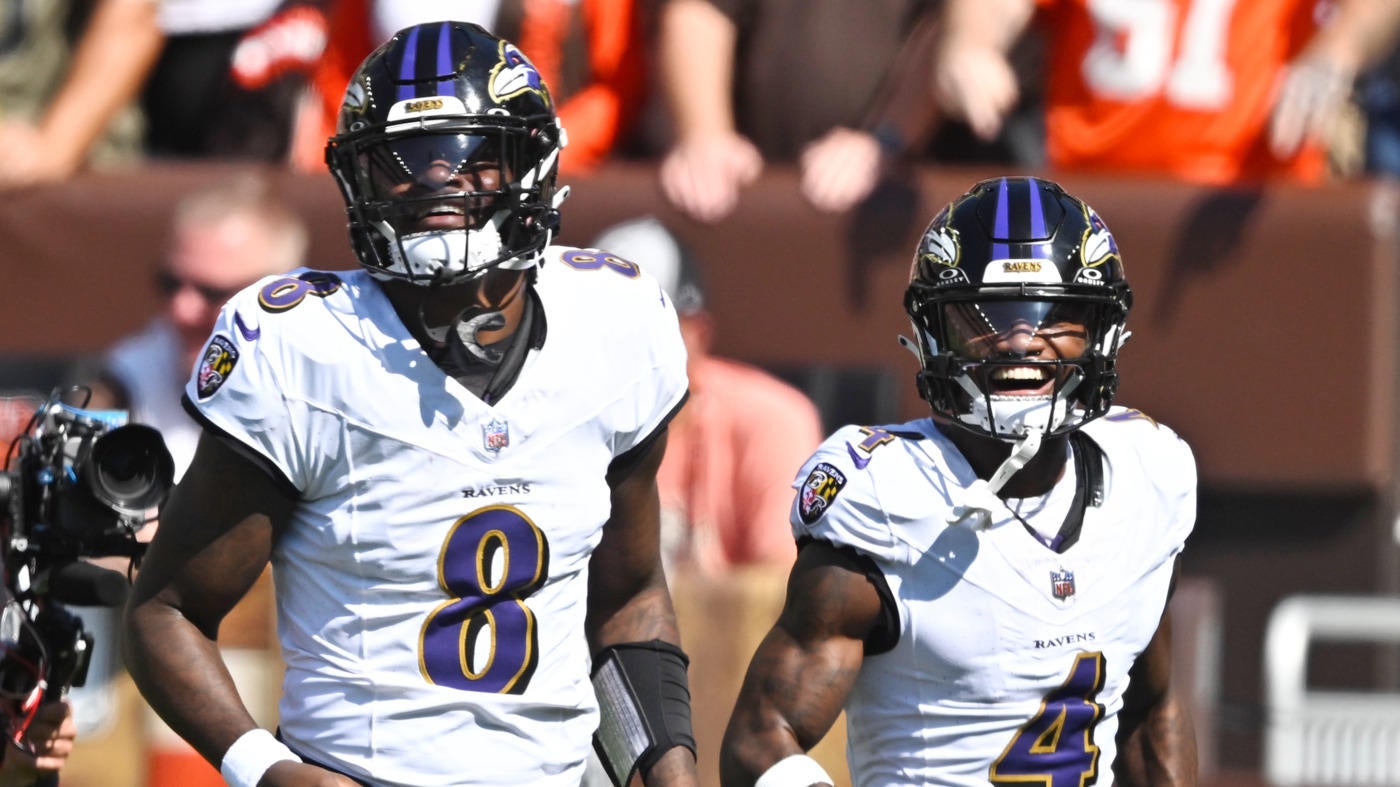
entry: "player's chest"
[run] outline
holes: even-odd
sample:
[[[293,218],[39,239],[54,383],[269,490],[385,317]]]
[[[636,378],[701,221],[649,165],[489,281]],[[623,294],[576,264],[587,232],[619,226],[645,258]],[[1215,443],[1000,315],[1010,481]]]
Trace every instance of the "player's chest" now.
[[[923,673],[923,677],[951,695],[1013,700],[1038,697],[1064,683],[1082,654],[1091,654],[1094,661],[1105,666],[1106,686],[1115,687],[1153,636],[1166,599],[1166,583],[1153,580],[1112,598],[1080,598],[1063,607],[1027,602],[1027,596],[960,584],[938,599],[905,599],[903,611],[908,662]]]
[[[352,556],[362,569],[387,577],[421,577],[424,564],[446,565],[497,549],[519,555],[547,556],[568,566],[585,561],[609,512],[609,490],[604,476],[612,455],[604,431],[588,419],[569,421],[514,416],[510,407],[463,416],[457,424],[401,422],[397,432],[346,425],[336,473],[326,473],[318,495],[308,499],[301,532],[327,554]]]
[[[927,669],[930,677],[970,691],[994,694],[1036,689],[1040,683],[1064,681],[1063,673],[1080,653],[1100,653],[1114,667],[1130,664],[1153,637],[1166,600],[1172,572],[1171,555],[1102,529],[1110,523],[1086,519],[1082,543],[1062,553],[1044,547],[1015,523],[1016,530],[964,534],[958,543],[946,540],[904,574],[898,591],[911,662]]]

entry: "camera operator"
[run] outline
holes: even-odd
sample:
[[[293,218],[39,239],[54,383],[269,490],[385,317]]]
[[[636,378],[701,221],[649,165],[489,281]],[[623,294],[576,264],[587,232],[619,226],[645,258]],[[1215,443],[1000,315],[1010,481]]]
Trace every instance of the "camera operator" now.
[[[65,700],[43,700],[17,744],[13,743],[0,748],[0,787],[29,787],[50,778],[64,767],[73,748],[77,733],[77,727],[71,703]],[[18,700],[9,700],[5,712],[11,719],[23,714]]]
[[[0,787],[58,785],[58,772],[68,766],[81,721],[90,724],[92,716],[72,690],[84,687],[97,643],[111,647],[112,633],[100,638],[71,605],[92,606],[95,613],[123,604],[128,581],[125,573],[96,566],[93,562],[115,558],[131,562],[145,550],[135,533],[154,518],[173,481],[173,462],[157,429],[129,422],[125,411],[87,409],[88,393],[81,386],[55,389],[21,427],[14,418],[0,420],[0,438],[8,446],[0,473],[0,733]],[[8,414],[27,397],[0,398],[0,414]]]

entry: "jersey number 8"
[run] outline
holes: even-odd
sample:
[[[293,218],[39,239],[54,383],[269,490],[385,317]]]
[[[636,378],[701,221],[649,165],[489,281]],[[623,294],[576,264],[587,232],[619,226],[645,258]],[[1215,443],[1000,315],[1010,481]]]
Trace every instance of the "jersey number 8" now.
[[[438,568],[439,584],[452,598],[428,615],[420,635],[420,667],[424,676],[434,684],[472,691],[519,694],[525,690],[539,661],[536,617],[523,600],[546,581],[549,558],[548,545],[543,532],[524,514],[512,506],[491,506],[461,517],[454,525],[442,547]]]

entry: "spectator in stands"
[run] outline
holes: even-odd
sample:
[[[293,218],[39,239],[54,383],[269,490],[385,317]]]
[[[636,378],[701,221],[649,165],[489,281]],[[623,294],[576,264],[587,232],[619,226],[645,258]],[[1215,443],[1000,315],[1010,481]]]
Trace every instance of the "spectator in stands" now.
[[[182,407],[181,396],[226,299],[266,275],[281,273],[304,264],[309,235],[303,221],[275,193],[269,180],[260,173],[247,173],[184,197],[174,207],[166,255],[155,273],[155,283],[164,297],[166,307],[139,332],[119,340],[104,354],[90,406],[129,410],[131,421],[150,425],[160,430],[175,463],[177,481],[191,462],[201,429]],[[160,755],[148,751],[147,774],[150,783],[200,787],[222,783],[218,771],[207,767],[195,752],[166,729],[153,712],[144,717],[146,740]],[[113,657],[96,662],[86,685],[73,691],[80,719],[113,712],[112,682],[120,667]],[[226,620],[268,621],[271,617],[270,573],[263,573],[263,590],[244,599]],[[118,641],[117,610],[89,608],[82,614],[88,629],[97,633],[104,652]],[[241,685],[258,686],[265,657],[262,652],[232,662],[234,677]],[[153,539],[157,526],[152,522],[137,533],[142,542]],[[262,718],[272,718],[272,706],[255,702],[252,708]],[[98,560],[101,565],[126,571],[125,561]]]
[[[364,57],[399,30],[418,23],[451,19],[473,22],[519,45],[553,90],[559,118],[568,135],[568,144],[560,159],[563,174],[585,172],[599,165],[629,133],[645,95],[646,45],[642,0],[499,0],[495,2],[465,3],[442,0],[329,0],[329,42],[314,74],[317,109],[304,118],[298,134],[297,167],[311,171],[323,170],[325,141],[333,133],[346,83]]]
[[[715,575],[739,566],[755,565],[788,568],[796,553],[788,523],[794,476],[805,456],[822,441],[822,426],[817,408],[802,392],[759,368],[711,354],[716,326],[707,308],[698,262],[683,243],[655,217],[646,216],[619,223],[603,231],[592,245],[639,265],[658,279],[676,308],[687,354],[691,396],[671,424],[667,451],[657,476],[662,508],[662,554],[674,568]]]
[[[191,458],[201,428],[181,408],[180,397],[223,304],[232,294],[263,277],[303,265],[309,233],[299,217],[276,197],[266,177],[249,173],[183,198],[174,210],[168,253],[156,272],[155,281],[165,299],[165,309],[140,332],[118,341],[105,356],[92,405],[130,410],[132,421],[152,425],[161,431],[176,463],[177,480]]]
[[[881,136],[864,121],[909,33],[934,6],[926,0],[881,0],[859,3],[842,0],[665,0],[661,8],[658,49],[662,92],[672,120],[673,144],[660,163],[662,193],[678,208],[699,221],[718,221],[735,209],[741,190],[759,176],[765,161],[801,162],[803,194],[821,209],[838,210],[853,204],[845,178],[865,172],[869,187],[874,185],[873,168],[881,162]]]
[[[279,162],[288,159],[296,114],[312,66],[319,60],[326,41],[325,17],[320,8],[327,0],[160,0],[160,23],[166,43],[144,89],[143,105],[148,121],[147,151],[153,156],[171,158],[226,158]]]
[[[1400,47],[1393,47],[1384,59],[1365,73],[1358,83],[1358,104],[1365,119],[1363,168],[1365,174],[1392,180],[1400,178]]]
[[[1037,16],[1046,37],[1045,99],[1048,164],[1056,170],[1103,171],[1166,176],[1208,184],[1246,183],[1280,179],[1314,184],[1326,178],[1326,141],[1357,74],[1389,51],[1400,19],[1400,3],[1363,0],[1242,0],[1226,4],[1183,0],[1160,0],[1131,7],[1083,0],[946,0],[940,42],[933,60],[934,101],[943,112],[962,117],[984,139],[996,135],[1019,90],[1005,55]]]
[[[0,187],[14,187],[62,180],[90,165],[96,168],[138,161],[141,151],[141,118],[134,101],[161,44],[154,0],[96,0],[84,25],[74,18],[79,2],[48,0],[41,2],[7,2],[5,18],[0,21]],[[77,25],[83,32],[70,44],[68,31]]]

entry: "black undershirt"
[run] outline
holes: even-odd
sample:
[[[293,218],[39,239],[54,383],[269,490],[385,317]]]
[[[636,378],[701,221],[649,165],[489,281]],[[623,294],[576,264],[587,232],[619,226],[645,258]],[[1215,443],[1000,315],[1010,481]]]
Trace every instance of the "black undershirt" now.
[[[494,364],[478,357],[469,350],[454,330],[449,330],[444,345],[429,350],[430,357],[446,373],[487,404],[494,404],[510,390],[517,378],[530,348],[543,346],[543,321],[535,319],[542,314],[534,291],[528,289],[519,327],[508,336],[482,348],[501,352],[501,360]]]

